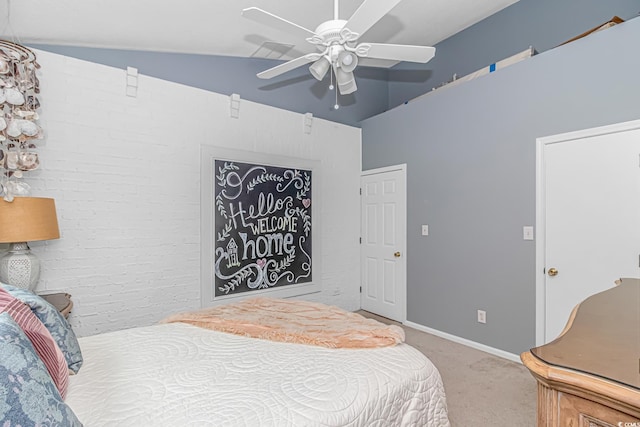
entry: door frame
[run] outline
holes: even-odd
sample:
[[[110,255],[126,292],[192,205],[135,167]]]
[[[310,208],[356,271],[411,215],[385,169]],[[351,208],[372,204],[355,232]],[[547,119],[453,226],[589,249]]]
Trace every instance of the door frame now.
[[[404,324],[407,320],[407,238],[407,219],[408,215],[407,206],[407,163],[361,171],[360,184],[360,188],[362,193],[362,178],[366,176],[398,171],[404,175],[404,208],[405,212],[404,219],[404,226],[401,232],[404,237],[404,243],[400,249],[403,255],[402,260],[404,271],[404,279],[400,290],[403,297],[400,302],[401,310],[400,323]],[[362,212],[362,196],[360,199],[360,230],[361,240],[363,235]],[[360,269],[362,269],[362,254],[363,248],[361,244],[360,249]],[[360,293],[359,304],[362,308],[362,293]],[[363,283],[363,278],[361,273],[361,288]]]
[[[546,291],[545,258],[546,238],[545,219],[546,215],[545,196],[545,146],[552,144],[577,140],[640,129],[640,119],[619,123],[537,138],[536,143],[536,206],[535,233],[536,245],[535,278],[536,287],[535,310],[535,336],[536,346],[543,345],[545,340],[546,304]]]

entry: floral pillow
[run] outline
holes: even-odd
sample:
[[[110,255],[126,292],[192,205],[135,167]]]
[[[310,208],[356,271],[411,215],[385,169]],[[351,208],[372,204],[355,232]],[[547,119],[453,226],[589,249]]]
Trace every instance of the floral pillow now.
[[[20,327],[31,342],[36,352],[45,365],[63,399],[65,398],[68,385],[69,370],[64,356],[50,333],[41,321],[37,318],[26,304],[12,296],[4,289],[0,287],[0,312],[7,312]]]
[[[0,425],[7,427],[36,425],[41,426],[81,427],[82,425],[73,412],[63,401],[45,366],[36,353],[30,341],[22,330],[8,313],[1,313],[0,318]]]
[[[42,298],[35,294],[27,290],[15,287],[7,284],[1,283],[0,285],[14,297],[20,300],[28,305],[39,320],[46,326],[62,352],[67,362],[68,367],[73,373],[77,373],[83,362],[82,354],[75,334],[65,318],[60,314],[58,310]]]

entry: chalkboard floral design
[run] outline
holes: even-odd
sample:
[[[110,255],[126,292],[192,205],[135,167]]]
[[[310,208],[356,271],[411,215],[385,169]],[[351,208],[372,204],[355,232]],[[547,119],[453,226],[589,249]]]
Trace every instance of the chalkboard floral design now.
[[[215,294],[219,296],[310,282],[312,278],[311,236],[312,228],[312,171],[306,170],[220,160],[215,160],[216,172],[214,190],[215,209],[214,214],[215,250],[214,254]]]

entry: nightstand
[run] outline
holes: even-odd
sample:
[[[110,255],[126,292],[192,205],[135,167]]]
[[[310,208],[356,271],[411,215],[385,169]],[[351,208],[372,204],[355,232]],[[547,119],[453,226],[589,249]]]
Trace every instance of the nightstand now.
[[[38,295],[51,304],[66,318],[67,318],[73,306],[73,303],[71,299],[71,295],[66,293],[53,293],[49,294],[44,294]]]

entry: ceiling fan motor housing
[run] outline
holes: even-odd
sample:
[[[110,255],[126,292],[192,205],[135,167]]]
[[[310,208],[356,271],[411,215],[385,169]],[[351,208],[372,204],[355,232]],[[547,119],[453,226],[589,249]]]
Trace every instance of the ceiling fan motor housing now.
[[[326,46],[336,43],[344,42],[341,34],[342,30],[347,22],[346,20],[331,20],[325,22],[321,24],[316,28],[315,33],[318,39],[312,38],[312,39],[321,41],[317,43]]]

